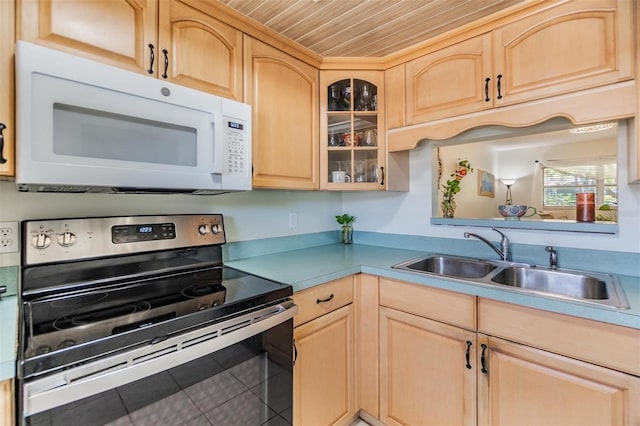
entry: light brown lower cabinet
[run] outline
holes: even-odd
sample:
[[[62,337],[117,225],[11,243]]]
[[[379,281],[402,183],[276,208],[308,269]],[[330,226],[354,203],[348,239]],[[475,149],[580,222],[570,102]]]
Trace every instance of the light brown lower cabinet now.
[[[295,322],[294,336],[296,352],[294,370],[293,423],[297,426],[349,425],[357,415],[355,396],[355,362],[354,329],[353,286],[353,275],[297,293],[293,297],[299,309]]]
[[[476,421],[476,375],[475,354],[476,333],[414,315],[382,307],[380,312],[380,420],[386,425],[474,425]]]
[[[640,331],[544,311],[469,296],[379,277],[379,344],[380,422],[389,425],[558,425],[640,425]],[[465,319],[463,313],[471,309],[478,322]],[[477,331],[489,332],[502,338]]]
[[[482,425],[614,425],[640,425],[640,378],[613,370],[527,346],[479,334],[478,362],[486,367],[486,374],[480,370],[478,385],[478,423]],[[480,360],[484,355],[484,363]]]
[[[0,382],[0,425],[15,425],[14,395],[13,388],[13,381],[14,380],[11,379]]]
[[[294,370],[294,426],[346,425],[359,413],[374,424],[395,425],[543,425],[547,426],[588,425],[640,425],[640,330],[540,310],[365,274],[310,289],[293,295],[302,312],[294,332],[298,354]]]
[[[309,426],[340,425],[348,424],[356,414],[354,392],[353,319],[353,306],[348,305],[294,329],[294,336],[298,355],[294,367],[294,425]]]

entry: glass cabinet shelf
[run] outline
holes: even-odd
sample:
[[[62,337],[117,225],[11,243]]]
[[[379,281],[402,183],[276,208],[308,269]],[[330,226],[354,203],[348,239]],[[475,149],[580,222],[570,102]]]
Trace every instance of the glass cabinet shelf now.
[[[348,76],[349,71],[328,71],[321,75],[322,91],[321,98],[326,97],[326,109],[321,121],[323,151],[321,156],[322,182],[321,186],[328,189],[384,190],[384,143],[378,139],[384,129],[378,103],[383,77],[382,72],[358,72],[359,78]]]

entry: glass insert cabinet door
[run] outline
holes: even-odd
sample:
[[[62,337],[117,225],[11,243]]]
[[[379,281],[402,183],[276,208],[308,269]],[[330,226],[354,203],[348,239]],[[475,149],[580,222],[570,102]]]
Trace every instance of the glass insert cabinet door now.
[[[332,190],[384,190],[386,186],[385,177],[385,137],[384,118],[381,113],[384,109],[381,103],[384,99],[384,91],[382,87],[383,76],[382,72],[372,71],[358,72],[355,77],[339,71],[321,71],[321,117],[321,188]]]

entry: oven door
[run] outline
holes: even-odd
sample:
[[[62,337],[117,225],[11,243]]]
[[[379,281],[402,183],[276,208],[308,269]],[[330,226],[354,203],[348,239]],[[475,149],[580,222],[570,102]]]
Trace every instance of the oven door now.
[[[267,421],[279,424],[292,424],[292,408],[293,317],[298,310],[291,300],[256,310],[238,317],[173,337],[158,340],[146,346],[75,367],[52,375],[20,383],[21,417],[22,425],[172,425],[261,425]]]

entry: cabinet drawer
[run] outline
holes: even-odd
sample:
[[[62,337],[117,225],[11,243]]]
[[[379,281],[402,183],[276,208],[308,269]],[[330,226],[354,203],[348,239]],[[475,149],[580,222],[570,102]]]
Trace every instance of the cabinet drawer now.
[[[475,330],[476,308],[475,296],[460,294],[425,286],[382,278],[379,279],[380,305],[432,319],[459,326],[468,329]]]
[[[518,342],[535,347],[636,375],[640,375],[640,330],[616,325],[523,307],[501,302],[479,298],[478,328],[480,332]]]
[[[353,302],[353,276],[349,276],[298,292],[292,296],[299,309],[298,313],[294,318],[294,327],[305,323]]]

